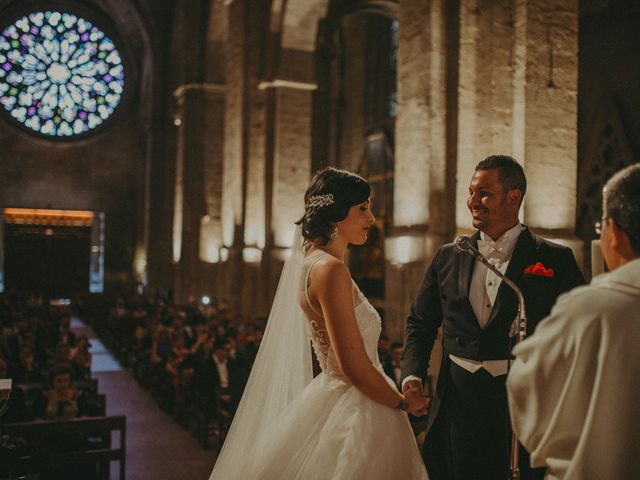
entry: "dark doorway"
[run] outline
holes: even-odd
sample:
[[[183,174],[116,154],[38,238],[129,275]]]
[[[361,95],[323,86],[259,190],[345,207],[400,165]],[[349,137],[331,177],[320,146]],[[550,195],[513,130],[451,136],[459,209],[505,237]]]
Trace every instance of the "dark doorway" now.
[[[4,224],[5,244],[4,252],[5,288],[23,291],[38,292],[49,297],[69,297],[88,291],[90,263],[91,235],[91,226],[33,225]]]

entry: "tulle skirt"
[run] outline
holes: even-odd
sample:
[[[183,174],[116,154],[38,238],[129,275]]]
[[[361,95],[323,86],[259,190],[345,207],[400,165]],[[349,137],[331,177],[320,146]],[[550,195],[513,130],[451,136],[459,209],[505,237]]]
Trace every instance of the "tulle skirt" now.
[[[267,435],[259,441],[257,452],[247,452],[247,478],[258,480],[382,480],[403,479],[408,480],[427,479],[427,474],[406,413],[380,404],[370,399],[355,388],[336,377],[321,372],[292,403],[285,413],[272,421]]]

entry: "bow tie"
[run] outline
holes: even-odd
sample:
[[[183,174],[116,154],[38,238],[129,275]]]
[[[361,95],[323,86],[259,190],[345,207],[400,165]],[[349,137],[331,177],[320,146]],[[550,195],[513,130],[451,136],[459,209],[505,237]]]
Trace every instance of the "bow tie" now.
[[[482,240],[478,240],[478,249],[482,255],[486,257],[490,257],[499,258],[505,260],[509,257],[507,250],[508,243],[505,239],[501,239],[497,241],[490,240],[484,241]]]

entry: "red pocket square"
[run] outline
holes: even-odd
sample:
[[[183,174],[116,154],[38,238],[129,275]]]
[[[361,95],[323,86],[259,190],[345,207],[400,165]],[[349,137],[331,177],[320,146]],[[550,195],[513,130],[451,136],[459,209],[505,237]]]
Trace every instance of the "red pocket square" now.
[[[549,278],[553,278],[554,274],[554,270],[550,268],[546,268],[541,262],[538,262],[534,265],[530,265],[525,268],[523,272],[526,275],[532,275],[541,276]]]

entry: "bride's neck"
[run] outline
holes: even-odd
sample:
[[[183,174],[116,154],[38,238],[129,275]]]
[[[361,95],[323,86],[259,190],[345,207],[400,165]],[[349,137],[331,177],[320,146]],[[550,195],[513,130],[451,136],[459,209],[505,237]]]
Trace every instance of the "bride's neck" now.
[[[348,243],[339,239],[334,240],[330,240],[326,245],[321,245],[317,240],[314,244],[314,249],[322,250],[331,255],[344,262],[344,258],[347,250]]]

